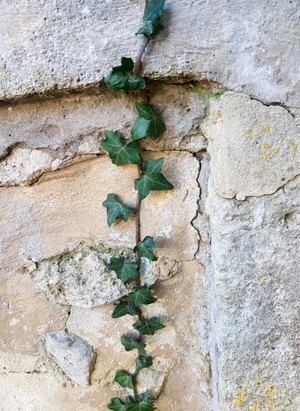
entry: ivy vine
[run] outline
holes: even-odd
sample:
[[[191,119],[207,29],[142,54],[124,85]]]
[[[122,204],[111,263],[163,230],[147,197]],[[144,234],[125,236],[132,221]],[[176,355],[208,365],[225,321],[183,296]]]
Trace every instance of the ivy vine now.
[[[131,373],[125,370],[118,370],[113,380],[122,387],[131,389],[133,394],[123,399],[116,397],[112,398],[107,408],[114,411],[154,411],[154,405],[153,400],[147,392],[141,394],[137,393],[137,377],[140,370],[152,366],[153,358],[146,350],[145,335],[152,335],[165,327],[158,317],[145,318],[142,311],[143,306],[154,303],[156,299],[153,295],[151,288],[141,283],[140,275],[142,257],[151,261],[156,261],[157,257],[153,250],[157,246],[152,236],[146,236],[142,241],[140,237],[139,218],[141,200],[145,199],[151,191],[172,190],[173,186],[162,174],[164,158],[143,160],[141,157],[142,149],[138,141],[147,137],[157,139],[166,129],[165,125],[154,106],[148,103],[147,94],[141,91],[147,88],[146,79],[141,75],[142,61],[142,56],[150,40],[156,36],[163,28],[161,16],[165,0],[146,0],[143,19],[144,25],[135,33],[143,36],[141,46],[135,61],[127,57],[122,57],[120,66],[113,67],[111,73],[105,77],[104,81],[107,87],[113,91],[129,93],[135,93],[138,99],[135,105],[138,116],[131,129],[131,140],[127,141],[119,131],[105,131],[101,146],[108,154],[113,163],[118,166],[126,164],[137,164],[140,176],[134,180],[134,187],[137,191],[138,200],[136,212],[120,200],[116,194],[110,192],[102,204],[107,210],[107,222],[110,227],[118,218],[126,222],[130,215],[135,213],[137,221],[137,243],[133,249],[136,256],[136,261],[129,260],[124,257],[118,258],[114,257],[107,265],[108,269],[115,272],[117,276],[123,283],[132,285],[132,292],[118,300],[112,314],[112,318],[119,318],[126,315],[134,316],[133,328],[137,334],[132,335],[128,334],[121,337],[121,343],[127,351],[136,350],[135,371]]]

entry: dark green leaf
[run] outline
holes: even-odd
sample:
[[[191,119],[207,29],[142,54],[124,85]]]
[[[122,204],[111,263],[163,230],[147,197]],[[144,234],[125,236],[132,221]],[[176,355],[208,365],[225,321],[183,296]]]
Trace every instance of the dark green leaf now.
[[[117,276],[121,281],[125,283],[127,281],[132,279],[136,279],[139,275],[138,268],[138,264],[136,263],[127,261],[123,258],[117,258],[113,257],[110,262],[107,266],[108,269],[116,272]]]
[[[131,136],[133,140],[137,140],[145,137],[150,136],[154,139],[157,139],[160,135],[160,134],[166,130],[166,128],[163,122],[156,112],[154,106],[144,103],[136,102],[136,106],[139,116],[133,125],[131,131]]]
[[[105,139],[100,142],[101,147],[105,149],[108,153],[113,163],[117,165],[130,164],[136,164],[140,163],[140,159],[139,155],[141,150],[137,142],[124,143],[122,140],[122,136],[120,132],[116,131],[105,131]]]
[[[110,403],[107,406],[107,408],[113,411],[126,411],[126,406],[119,398],[115,397],[113,398],[112,398]]]
[[[108,194],[106,199],[102,204],[103,206],[107,208],[107,222],[110,227],[114,222],[116,218],[121,218],[124,222],[128,220],[129,215],[133,213],[130,207],[118,200],[116,196],[112,193]]]
[[[156,301],[156,298],[153,297],[149,288],[145,285],[144,286],[140,286],[135,289],[135,291],[134,291],[129,294],[129,298],[132,303],[136,306],[138,307],[143,304],[147,305],[152,303]]]
[[[126,351],[130,351],[134,349],[137,349],[141,355],[146,355],[145,348],[146,345],[143,343],[139,341],[138,341],[132,337],[128,337],[123,335],[122,337],[121,335],[121,342],[124,347]]]
[[[132,401],[130,403],[126,404],[126,406],[125,410],[128,411],[153,411],[154,409],[154,407],[151,401],[149,400],[141,400],[141,401],[137,403]]]
[[[150,318],[143,321],[138,321],[133,324],[133,327],[138,330],[141,334],[152,335],[154,335],[155,331],[158,330],[162,329],[165,327],[161,322],[159,318],[154,316]]]
[[[119,318],[125,315],[132,315],[132,316],[140,314],[139,313],[139,308],[134,306],[131,302],[126,299],[128,298],[122,297],[119,302],[116,306],[112,314],[112,318]]]
[[[116,382],[121,386],[125,388],[129,388],[133,389],[133,379],[131,374],[125,371],[119,370],[118,372],[117,370],[114,380],[114,382]]]
[[[152,356],[148,355],[141,355],[136,359],[135,364],[136,362],[136,368],[138,369],[147,368],[151,366],[152,366],[153,362],[152,360]]]
[[[138,253],[139,257],[144,257],[152,261],[156,261],[157,259],[156,255],[154,254],[152,250],[156,245],[155,241],[154,241],[153,237],[149,236],[147,236],[134,247],[134,251]]]
[[[163,28],[160,18],[163,8],[165,0],[146,0],[146,4],[143,18],[144,26],[138,30],[137,34],[142,34],[148,37],[156,36]]]
[[[144,174],[142,177],[135,179],[134,184],[136,190],[138,190],[141,199],[146,198],[151,191],[171,190],[174,188],[172,184],[168,182],[164,176],[160,173],[163,163],[164,158],[160,158],[156,160],[150,159],[145,162],[142,167]]]
[[[142,89],[146,87],[145,81],[143,77],[133,74],[134,63],[131,58],[122,57],[121,62],[121,66],[113,67],[112,72],[106,77],[104,81],[108,88],[114,91],[119,91],[130,92],[138,89]]]

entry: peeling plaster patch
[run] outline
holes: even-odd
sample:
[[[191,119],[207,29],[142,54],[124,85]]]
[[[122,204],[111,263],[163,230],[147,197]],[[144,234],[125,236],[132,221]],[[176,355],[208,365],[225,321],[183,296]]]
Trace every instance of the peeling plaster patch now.
[[[96,357],[93,347],[80,337],[64,331],[55,332],[49,333],[46,338],[46,350],[54,361],[71,380],[85,388],[90,384],[90,374],[94,365]]]
[[[93,307],[114,301],[118,299],[123,295],[127,294],[131,289],[129,285],[124,285],[117,277],[115,271],[110,271],[106,268],[106,264],[109,263],[112,257],[124,257],[131,261],[135,261],[135,256],[132,250],[124,248],[108,249],[102,246],[96,247],[87,246],[66,254],[39,262],[36,269],[31,274],[33,280],[36,286],[45,293],[49,300],[64,305],[70,305],[80,307]],[[154,265],[148,264],[145,269],[144,282],[149,285],[153,284],[158,280],[166,279],[178,273],[181,265],[174,260],[163,258],[163,264],[158,269],[159,263]]]

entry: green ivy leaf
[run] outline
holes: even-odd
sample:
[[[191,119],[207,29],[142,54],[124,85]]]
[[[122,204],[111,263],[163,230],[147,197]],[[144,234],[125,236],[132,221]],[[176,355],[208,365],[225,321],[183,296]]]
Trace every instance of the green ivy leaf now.
[[[163,8],[165,0],[146,0],[146,4],[143,17],[144,25],[142,28],[140,28],[136,34],[142,34],[148,37],[152,37],[158,34],[163,28],[160,18]]]
[[[167,190],[171,190],[174,188],[172,184],[166,180],[166,178],[162,175],[160,171],[161,171],[164,159],[160,158],[155,160],[149,159],[144,163],[143,163],[142,167],[144,174],[143,176],[138,178],[134,180],[134,184],[135,188],[139,193],[141,199],[146,198],[152,190],[156,191]]]
[[[157,259],[156,255],[154,254],[152,250],[156,245],[155,241],[154,241],[153,237],[149,236],[147,236],[134,247],[134,251],[138,253],[139,257],[144,257],[152,261],[156,261]]]
[[[136,359],[135,364],[136,362],[136,368],[138,369],[147,368],[152,366],[153,362],[152,356],[148,355],[141,355]]]
[[[125,259],[121,258],[117,258],[113,257],[110,263],[106,265],[108,269],[116,272],[118,278],[124,283],[129,280],[138,278],[139,274],[138,269],[138,264],[133,262],[126,261]]]
[[[114,382],[118,383],[121,386],[125,388],[129,388],[133,389],[134,388],[133,383],[133,379],[131,374],[125,371],[121,370],[117,371],[115,376],[114,378]]]
[[[154,409],[154,407],[151,401],[147,399],[148,400],[141,400],[140,402],[136,403],[132,401],[130,403],[126,404],[126,406],[125,410],[128,411],[153,411]]]
[[[138,315],[140,311],[138,307],[136,307],[129,301],[128,301],[126,297],[122,297],[119,302],[116,306],[112,314],[112,318],[119,318],[127,314],[132,316],[137,315]]]
[[[133,74],[134,63],[132,59],[125,57],[121,57],[121,66],[113,67],[112,71],[104,80],[104,81],[108,88],[114,91],[119,91],[130,92],[138,89],[142,89],[146,87],[146,83],[144,78],[140,76]]]
[[[124,221],[127,221],[129,216],[129,215],[133,213],[130,207],[118,200],[116,196],[112,193],[108,193],[106,200],[101,204],[106,208],[107,208],[107,222],[110,227],[114,222],[118,217]]]
[[[137,164],[141,161],[139,156],[141,149],[137,142],[124,143],[122,140],[122,136],[120,132],[116,131],[105,131],[104,136],[105,134],[105,139],[100,142],[101,147],[105,149],[108,153],[113,163],[117,165],[130,164]]]
[[[138,330],[141,334],[152,335],[154,335],[156,331],[165,328],[165,327],[161,322],[159,318],[154,316],[150,318],[143,321],[138,321],[133,324],[133,327]]]
[[[123,335],[122,337],[121,335],[121,342],[124,347],[126,351],[130,351],[134,349],[137,349],[141,355],[146,355],[146,353],[145,349],[146,345],[143,343],[139,341],[138,341],[132,337],[128,337]]]
[[[135,289],[135,291],[131,292],[128,296],[130,300],[134,305],[138,307],[143,304],[147,305],[152,303],[156,301],[156,298],[153,297],[149,288],[145,285],[144,286],[140,286]]]
[[[160,135],[160,134],[166,130],[165,125],[161,119],[157,114],[153,106],[145,103],[136,102],[136,108],[138,112],[139,116],[133,125],[131,131],[131,136],[133,140],[137,140],[149,136],[153,139],[157,139]]]
[[[119,398],[115,397],[113,398],[112,398],[110,403],[107,406],[107,408],[113,411],[126,411],[126,404],[123,403]]]

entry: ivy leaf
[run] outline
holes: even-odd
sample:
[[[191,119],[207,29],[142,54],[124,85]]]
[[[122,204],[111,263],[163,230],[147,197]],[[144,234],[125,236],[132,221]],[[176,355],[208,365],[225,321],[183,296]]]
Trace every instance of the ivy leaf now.
[[[153,363],[152,356],[148,355],[141,355],[136,359],[135,364],[136,362],[136,368],[140,370],[140,369],[145,368],[151,367]]]
[[[144,25],[142,28],[140,28],[136,34],[142,34],[148,37],[152,37],[158,34],[163,28],[160,18],[163,8],[165,0],[146,0],[146,4],[143,17]]]
[[[141,334],[151,335],[155,335],[155,331],[165,328],[165,327],[161,322],[159,318],[154,316],[149,319],[142,321],[138,321],[133,324],[133,327],[138,330]]]
[[[121,335],[121,342],[124,347],[126,351],[132,351],[133,349],[137,349],[141,355],[146,355],[146,353],[145,349],[146,345],[143,343],[139,341],[138,341],[132,337],[127,337],[123,335],[122,337]]]
[[[107,222],[110,227],[114,222],[116,218],[121,218],[124,222],[128,220],[129,215],[133,213],[130,207],[118,200],[116,196],[112,193],[108,193],[106,200],[101,204],[106,208],[107,208]]]
[[[155,241],[154,241],[153,237],[149,236],[147,236],[134,247],[134,251],[138,253],[139,257],[144,257],[152,261],[156,261],[157,259],[156,255],[154,254],[152,250],[156,245]]]
[[[135,188],[139,193],[141,199],[146,198],[152,190],[156,191],[167,190],[171,190],[174,188],[172,184],[166,180],[166,179],[160,172],[163,164],[164,158],[160,158],[155,160],[149,159],[144,163],[143,163],[142,167],[144,174],[143,176],[138,178],[134,180],[134,184]]]
[[[136,108],[138,112],[139,116],[133,125],[131,131],[131,136],[133,140],[137,140],[149,136],[153,139],[157,139],[160,135],[160,134],[166,130],[165,125],[161,119],[157,114],[153,106],[145,103],[136,102]]]
[[[125,315],[132,315],[132,316],[140,314],[139,313],[139,308],[134,306],[131,302],[126,299],[128,298],[122,297],[119,302],[116,306],[112,314],[112,318],[119,318]]]
[[[122,140],[122,136],[120,132],[116,131],[105,131],[104,136],[105,134],[105,139],[101,141],[100,145],[108,152],[109,156],[114,164],[118,165],[129,164],[137,164],[141,161],[139,156],[141,149],[137,142],[124,143]]]
[[[144,286],[140,286],[136,288],[134,292],[129,293],[129,298],[132,303],[136,306],[138,307],[143,304],[147,305],[152,303],[156,301],[156,298],[153,297],[149,288],[145,285]]]
[[[133,379],[131,374],[125,371],[120,370],[118,371],[117,371],[115,376],[114,378],[114,382],[116,382],[121,386],[125,388],[129,388],[133,389],[134,388],[133,383]]]
[[[126,404],[126,406],[125,410],[128,411],[154,411],[154,407],[151,401],[147,399],[143,399],[145,400],[142,400],[137,403],[136,403],[132,401],[130,403]]]
[[[125,57],[121,57],[121,66],[113,67],[112,71],[104,80],[104,81],[108,88],[114,91],[119,91],[130,92],[138,89],[142,89],[146,87],[146,83],[144,78],[140,76],[133,74],[134,63],[132,59]]]
[[[113,398],[112,398],[110,403],[107,406],[107,408],[113,411],[126,411],[126,404],[123,403],[119,398],[115,397]]]
[[[110,263],[106,265],[108,269],[116,272],[118,278],[124,283],[129,280],[134,279],[136,279],[139,275],[138,268],[138,264],[137,264],[133,262],[129,262],[122,258],[117,258],[113,257]]]

